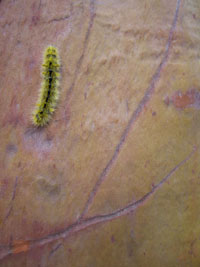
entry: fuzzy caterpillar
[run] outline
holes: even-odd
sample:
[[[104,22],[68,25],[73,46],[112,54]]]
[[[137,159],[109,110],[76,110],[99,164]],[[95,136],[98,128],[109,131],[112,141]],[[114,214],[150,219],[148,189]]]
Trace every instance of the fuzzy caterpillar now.
[[[35,126],[40,127],[45,126],[50,120],[52,115],[55,110],[58,101],[59,95],[58,86],[59,88],[60,66],[60,62],[58,53],[57,49],[53,46],[48,46],[45,51],[44,54],[43,65],[42,63],[43,71],[42,69],[43,80],[39,94],[39,97],[36,106],[35,110],[34,110],[32,119]]]

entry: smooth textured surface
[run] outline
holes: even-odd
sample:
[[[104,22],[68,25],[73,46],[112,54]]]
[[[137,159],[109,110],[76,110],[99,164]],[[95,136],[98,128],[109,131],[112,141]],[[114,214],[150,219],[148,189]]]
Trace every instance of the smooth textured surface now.
[[[1,77],[0,92],[0,141],[0,266],[6,267],[41,266],[110,267],[114,266],[131,267],[168,267],[175,266],[187,267],[200,266],[200,169],[199,165],[200,123],[200,26],[200,0],[160,0],[142,1],[138,0],[68,1],[17,1],[9,1],[1,0],[0,5],[0,44],[1,58],[0,67]],[[41,82],[40,69],[42,62],[42,53],[49,44],[58,47],[61,60],[60,100],[56,111],[49,125],[43,129],[35,129],[31,122],[31,113],[34,107]]]

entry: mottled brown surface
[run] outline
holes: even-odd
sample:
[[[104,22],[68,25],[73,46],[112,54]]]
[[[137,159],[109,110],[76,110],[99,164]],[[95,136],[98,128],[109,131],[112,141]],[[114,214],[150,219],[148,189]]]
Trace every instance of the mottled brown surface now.
[[[1,54],[0,69],[1,76],[0,91],[0,142],[0,266],[7,267],[37,266],[42,267],[117,267],[174,267],[179,266],[183,267],[200,266],[200,169],[199,165],[200,125],[200,0],[144,0],[120,0],[50,1],[1,0],[0,5],[0,50]],[[62,64],[61,75],[60,101],[56,113],[48,127],[36,130],[31,123],[31,113],[34,108],[41,82],[40,74],[43,50],[50,44],[58,47]]]

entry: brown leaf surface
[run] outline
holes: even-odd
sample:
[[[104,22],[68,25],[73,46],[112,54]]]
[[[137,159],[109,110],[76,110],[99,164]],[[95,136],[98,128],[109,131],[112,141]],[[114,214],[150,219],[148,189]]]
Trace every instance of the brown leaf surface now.
[[[200,128],[199,117],[200,67],[199,60],[200,30],[199,26],[200,10],[198,0],[147,1],[133,0],[47,1],[1,0],[0,5],[0,24],[1,30],[0,43],[1,59],[0,138],[1,142],[0,165],[0,266],[6,267],[39,266],[111,267],[116,266],[130,267],[149,266],[157,267],[180,266],[200,266],[200,175],[199,158]],[[42,53],[49,44],[55,45],[59,49],[62,66],[61,71],[60,101],[54,117],[49,125],[42,129],[35,129],[31,124],[31,113],[36,102],[41,80]]]

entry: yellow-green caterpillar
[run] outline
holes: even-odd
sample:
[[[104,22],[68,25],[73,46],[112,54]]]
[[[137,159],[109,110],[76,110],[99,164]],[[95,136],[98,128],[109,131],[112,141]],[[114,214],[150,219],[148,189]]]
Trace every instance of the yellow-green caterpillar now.
[[[48,46],[45,51],[44,54],[44,60],[42,65],[43,69],[42,71],[43,79],[42,85],[40,90],[38,102],[37,101],[36,107],[33,113],[33,124],[38,127],[40,127],[44,126],[49,122],[54,111],[56,107],[59,96],[59,92],[58,87],[59,87],[60,67],[60,62],[59,58],[58,51],[54,46]]]

